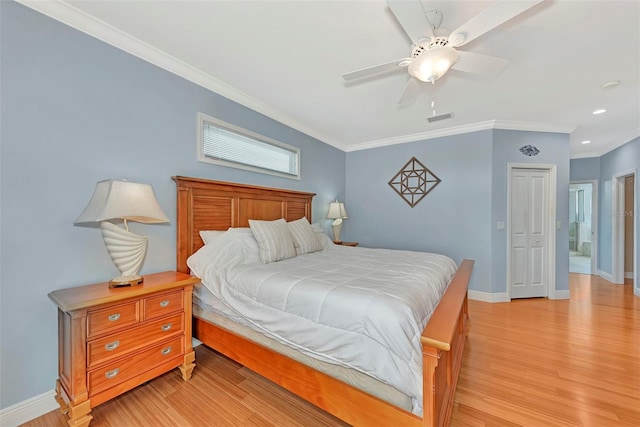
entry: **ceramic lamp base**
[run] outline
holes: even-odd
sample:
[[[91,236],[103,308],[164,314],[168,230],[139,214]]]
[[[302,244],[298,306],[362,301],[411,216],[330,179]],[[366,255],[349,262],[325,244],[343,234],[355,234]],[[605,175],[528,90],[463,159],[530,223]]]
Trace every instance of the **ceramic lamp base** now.
[[[340,223],[336,225],[336,224],[333,225],[333,229],[334,241],[340,241],[340,237],[342,226],[342,222],[340,222]]]

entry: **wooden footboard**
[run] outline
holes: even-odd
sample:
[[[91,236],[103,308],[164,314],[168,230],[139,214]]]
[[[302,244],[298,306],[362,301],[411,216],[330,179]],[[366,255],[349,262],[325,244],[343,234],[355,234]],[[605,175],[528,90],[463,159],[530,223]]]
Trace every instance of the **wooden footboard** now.
[[[210,347],[262,375],[310,402],[354,426],[377,426],[445,427],[450,420],[465,341],[469,328],[467,301],[467,289],[474,261],[464,259],[421,336],[423,351],[423,393],[424,417],[421,418],[307,366],[201,319],[194,318],[194,336]],[[306,216],[311,223],[311,200],[315,194],[296,191],[269,188],[183,177],[173,177],[177,185],[177,271],[188,272],[187,258],[203,245],[198,234],[202,230],[225,230],[231,227],[247,227],[249,218],[270,220],[281,218],[291,221]]]
[[[457,272],[427,325],[421,337],[423,352],[423,402],[424,426],[447,426],[450,420],[458,377],[461,365],[465,341],[470,329],[467,292],[474,261],[470,260],[464,260],[459,267]]]

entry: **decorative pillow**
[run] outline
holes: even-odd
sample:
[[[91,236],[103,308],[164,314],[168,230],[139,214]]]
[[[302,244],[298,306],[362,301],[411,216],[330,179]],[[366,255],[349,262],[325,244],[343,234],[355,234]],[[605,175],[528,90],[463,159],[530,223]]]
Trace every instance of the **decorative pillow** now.
[[[284,259],[291,258],[296,256],[296,250],[285,220],[281,218],[280,220],[271,221],[249,220],[249,225],[257,242],[260,249],[260,258],[262,263],[267,263]]]
[[[309,223],[305,216],[304,218],[287,223],[294,245],[296,249],[297,255],[314,252],[322,250],[322,246],[318,237]]]

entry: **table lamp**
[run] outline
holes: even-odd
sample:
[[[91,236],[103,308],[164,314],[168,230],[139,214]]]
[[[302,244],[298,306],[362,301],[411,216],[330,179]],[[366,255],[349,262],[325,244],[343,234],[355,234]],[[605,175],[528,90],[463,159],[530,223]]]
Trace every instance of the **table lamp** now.
[[[97,183],[93,195],[86,208],[75,221],[73,225],[100,223],[104,242],[110,256],[120,271],[121,275],[114,278],[109,282],[109,287],[132,286],[143,284],[143,278],[139,274],[147,249],[147,238],[130,232],[128,228],[128,221],[132,221],[144,223],[165,223],[169,221],[156,200],[153,189],[151,185],[117,180],[104,180]],[[123,220],[124,229],[109,221]]]
[[[339,202],[337,201],[330,203],[329,210],[327,215],[327,219],[334,219],[332,225],[333,227],[334,241],[339,242],[342,225],[343,220],[348,218],[344,205],[344,203]]]

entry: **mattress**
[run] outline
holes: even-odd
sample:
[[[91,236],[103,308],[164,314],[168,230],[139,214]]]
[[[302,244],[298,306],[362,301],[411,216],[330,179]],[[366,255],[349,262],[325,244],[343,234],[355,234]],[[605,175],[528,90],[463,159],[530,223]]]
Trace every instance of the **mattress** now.
[[[411,399],[411,411],[419,416],[422,412],[422,358],[420,335],[456,270],[456,264],[444,255],[407,251],[343,247],[325,243],[322,250],[267,264],[260,263],[257,245],[249,230],[228,231],[213,244],[207,244],[189,259],[189,265],[211,295],[204,305],[215,306],[219,314],[311,359],[361,374],[396,390]]]

